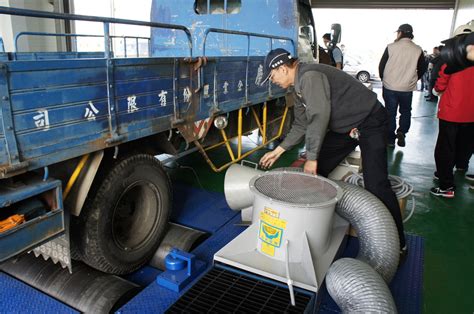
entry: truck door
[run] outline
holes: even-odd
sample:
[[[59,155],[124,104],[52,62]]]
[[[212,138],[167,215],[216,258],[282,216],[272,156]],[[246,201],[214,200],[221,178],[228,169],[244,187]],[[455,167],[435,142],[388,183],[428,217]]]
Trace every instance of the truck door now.
[[[299,0],[298,3],[298,55],[300,60],[304,62],[312,62],[316,61],[317,55],[315,48],[317,46],[315,30],[313,17],[309,0]]]

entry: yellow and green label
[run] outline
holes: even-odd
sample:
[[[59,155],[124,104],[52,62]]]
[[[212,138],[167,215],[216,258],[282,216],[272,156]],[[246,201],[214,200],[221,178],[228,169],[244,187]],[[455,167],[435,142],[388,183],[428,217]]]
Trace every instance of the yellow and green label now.
[[[279,248],[281,245],[283,232],[286,227],[286,221],[279,218],[279,212],[266,207],[260,214],[260,221],[259,238],[263,241],[261,248],[262,252],[273,257],[275,252],[275,248]]]

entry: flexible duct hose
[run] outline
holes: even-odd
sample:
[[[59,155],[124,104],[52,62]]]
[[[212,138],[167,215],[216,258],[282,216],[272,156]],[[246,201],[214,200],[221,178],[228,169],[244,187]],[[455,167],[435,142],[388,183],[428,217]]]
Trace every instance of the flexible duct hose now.
[[[400,244],[395,223],[390,213],[382,202],[368,191],[358,186],[343,182],[338,182],[344,192],[342,197],[336,206],[336,212],[349,221],[356,230],[359,237],[359,252],[357,259],[345,258],[334,262],[329,269],[326,276],[326,281],[328,292],[344,313],[365,313],[369,312],[396,313],[396,307],[386,282],[390,282],[398,268]]]
[[[397,199],[403,199],[411,195],[414,189],[413,186],[398,176],[389,175],[389,180],[391,184],[392,189],[396,195]],[[353,184],[364,187],[363,175],[354,173],[344,179],[344,181]],[[404,223],[408,221],[412,216],[414,212],[415,206],[415,199],[412,195],[411,199],[412,201],[412,205],[409,215],[403,219]]]
[[[338,305],[344,313],[396,313],[397,311],[395,303],[389,289],[381,276],[367,264],[361,261],[350,258],[344,258],[336,261],[332,264],[326,277],[327,287],[328,291]]]
[[[384,279],[387,283],[391,281],[398,267],[400,246],[399,239],[395,223],[390,213],[382,202],[375,196],[363,188],[343,182],[338,182],[344,192],[342,198],[336,205],[336,212],[342,217],[348,220],[358,233],[360,250],[357,259],[365,261],[377,271]]]

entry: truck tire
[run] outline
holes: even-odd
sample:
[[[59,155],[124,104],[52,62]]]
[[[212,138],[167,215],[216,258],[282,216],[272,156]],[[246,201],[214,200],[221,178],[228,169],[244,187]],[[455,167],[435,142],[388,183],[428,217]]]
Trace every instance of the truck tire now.
[[[156,251],[165,234],[172,205],[170,183],[169,179],[160,162],[150,155],[138,154],[126,158],[116,163],[106,171],[98,172],[102,177],[97,183],[93,185],[80,216],[72,225],[77,246],[83,262],[94,268],[107,273],[118,274],[125,274],[135,271],[149,261]]]

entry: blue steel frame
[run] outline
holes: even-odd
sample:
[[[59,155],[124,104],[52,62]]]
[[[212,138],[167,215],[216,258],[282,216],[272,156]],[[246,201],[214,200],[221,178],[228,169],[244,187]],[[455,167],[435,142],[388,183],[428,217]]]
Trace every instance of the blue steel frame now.
[[[115,83],[114,79],[115,65],[115,61],[112,57],[111,52],[111,39],[109,29],[109,25],[112,23],[136,25],[169,29],[180,30],[184,32],[188,39],[189,57],[192,57],[192,48],[191,35],[189,31],[185,26],[177,25],[145,22],[129,20],[77,15],[52,13],[4,7],[0,7],[0,14],[6,14],[33,17],[47,18],[67,20],[76,20],[102,22],[104,29],[104,36],[105,50],[104,54],[106,74],[107,106],[108,115],[107,115],[109,135],[103,146],[78,149],[79,153],[74,152],[77,146],[65,153],[64,156],[53,158],[48,158],[37,163],[30,163],[27,161],[20,161],[20,158],[27,159],[25,152],[20,150],[17,135],[17,128],[14,122],[14,104],[11,103],[9,94],[12,90],[12,76],[10,72],[18,65],[14,62],[6,62],[0,65],[2,77],[0,79],[0,92],[2,92],[2,108],[1,106],[3,132],[0,133],[0,153],[4,153],[7,156],[0,156],[0,178],[7,177],[26,170],[46,166],[55,162],[71,158],[112,145],[119,143],[125,140],[125,136],[118,133],[118,120]],[[64,61],[63,68],[73,68],[76,60]],[[42,77],[31,77],[30,79],[37,80]],[[95,106],[92,105],[90,110],[96,110]],[[42,65],[47,69],[49,64]],[[45,115],[46,111],[43,110],[41,114]],[[12,54],[14,60],[16,54]],[[98,64],[100,68],[104,64]],[[21,65],[29,68],[26,64]],[[52,71],[56,70],[53,65]],[[31,67],[39,66],[36,64]],[[55,101],[61,101],[59,98]],[[163,129],[169,129],[169,126]],[[28,148],[24,146],[24,150]]]
[[[43,167],[105,148],[166,131],[181,123],[189,123],[208,118],[217,113],[225,113],[254,104],[262,103],[269,99],[284,96],[286,91],[271,85],[249,84],[250,80],[258,77],[263,61],[263,56],[251,56],[250,37],[259,37],[268,41],[271,48],[274,42],[289,42],[297,53],[294,41],[291,37],[266,35],[256,33],[210,28],[206,33],[223,33],[247,37],[247,53],[242,57],[231,56],[211,57],[206,67],[200,69],[199,81],[194,77],[191,34],[185,26],[170,24],[41,12],[0,7],[0,14],[8,14],[69,20],[79,20],[103,22],[105,50],[103,58],[97,58],[97,54],[84,55],[80,58],[59,60],[70,53],[43,54],[33,53],[29,60],[28,54],[9,54],[0,56],[0,60],[15,59],[1,64],[5,69],[0,74],[0,89],[2,100],[2,121],[4,125],[0,133],[0,178],[10,177],[18,173]],[[112,58],[109,23],[139,25],[184,31],[188,40],[189,58]],[[186,99],[185,92],[196,91],[195,86],[207,86],[208,94],[200,90],[198,99]],[[141,104],[140,110],[130,110],[131,103]],[[155,97],[159,93],[168,96],[158,102]],[[23,61],[41,59],[36,62],[14,61],[20,55]],[[39,117],[47,121],[35,121],[36,128],[32,121]],[[244,88],[236,88],[244,82]],[[204,40],[201,50],[205,50]]]
[[[11,171],[17,171],[28,167],[28,162],[24,161],[20,161],[20,154],[15,135],[14,124],[13,119],[11,99],[8,86],[7,77],[7,68],[5,64],[0,64],[0,83],[1,105],[1,114],[3,131],[5,138],[5,143],[6,153],[8,157],[8,162],[10,166]]]
[[[0,243],[2,244],[0,252],[0,262],[28,249],[33,248],[50,239],[61,234],[65,229],[65,225],[63,204],[61,188],[61,182],[58,180],[50,180],[44,181],[36,180],[24,186],[13,189],[2,186],[0,189],[0,208],[6,207],[23,200],[31,198],[49,192],[50,203],[54,206],[49,208],[47,213],[41,216],[34,218],[0,234]]]

